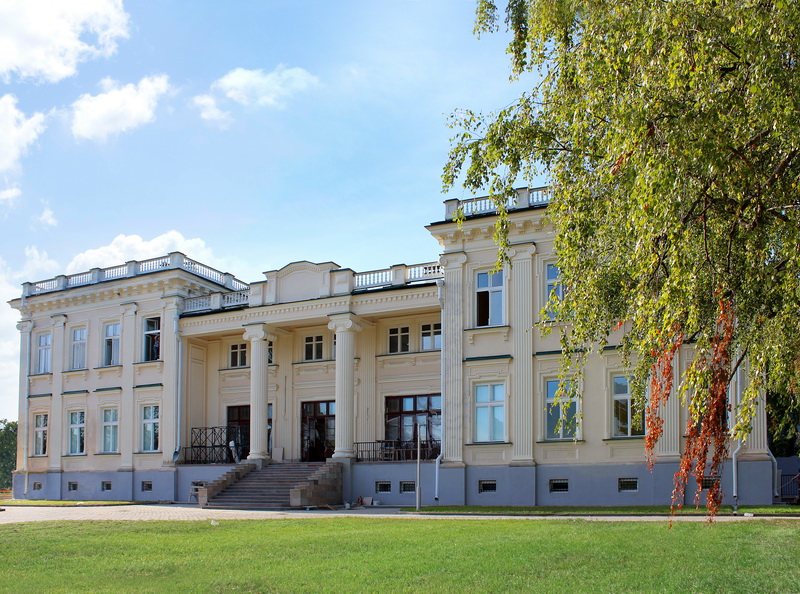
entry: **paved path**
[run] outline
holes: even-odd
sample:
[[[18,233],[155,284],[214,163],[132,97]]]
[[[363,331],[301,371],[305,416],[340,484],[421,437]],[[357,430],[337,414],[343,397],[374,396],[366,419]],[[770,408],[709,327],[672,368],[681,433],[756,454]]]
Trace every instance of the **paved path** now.
[[[128,520],[144,521],[163,520],[223,520],[244,519],[253,520],[340,517],[369,517],[403,519],[507,519],[532,520],[553,519],[553,516],[523,516],[435,515],[426,515],[400,512],[399,508],[369,508],[346,510],[274,511],[224,510],[208,510],[185,504],[66,507],[4,506],[0,505],[0,524],[27,522],[72,520],[77,521],[109,520],[113,521]],[[561,518],[579,518],[591,521],[635,521],[668,522],[668,516],[633,516],[609,515],[605,516],[557,516]],[[770,519],[766,516],[744,517],[721,516],[716,519],[721,522]],[[675,522],[702,522],[707,519],[703,516],[676,516]],[[794,515],[793,520],[800,522],[800,517]]]

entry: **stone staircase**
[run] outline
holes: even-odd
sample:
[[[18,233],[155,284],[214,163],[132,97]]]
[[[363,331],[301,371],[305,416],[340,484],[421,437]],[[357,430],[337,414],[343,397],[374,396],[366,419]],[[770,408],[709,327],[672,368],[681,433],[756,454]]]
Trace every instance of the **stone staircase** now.
[[[294,487],[307,481],[310,476],[324,467],[325,463],[293,463],[285,462],[270,464],[259,470],[253,470],[215,495],[209,497],[207,503],[204,507],[211,509],[247,509],[258,510],[286,508],[290,506],[290,490]]]

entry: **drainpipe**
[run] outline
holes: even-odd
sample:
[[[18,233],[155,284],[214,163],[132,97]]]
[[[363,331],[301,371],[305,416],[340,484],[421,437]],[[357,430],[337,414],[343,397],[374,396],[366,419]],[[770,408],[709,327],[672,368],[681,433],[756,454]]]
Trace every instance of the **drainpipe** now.
[[[435,464],[435,484],[434,501],[438,503],[439,499],[439,492],[440,470],[441,461],[443,457],[443,443],[440,444],[440,454],[436,457]],[[441,389],[444,379],[445,362],[444,351],[445,343],[444,324],[440,314],[442,330],[442,343],[440,351],[440,392],[444,391]],[[438,291],[437,295],[441,311],[443,311],[444,305],[444,282],[442,278],[436,281]],[[445,399],[443,393],[441,395],[441,414],[443,420],[444,418]],[[444,426],[442,426],[442,442],[444,435]]]
[[[173,462],[177,462],[180,456],[181,450],[181,432],[183,412],[183,376],[182,372],[183,364],[183,342],[179,330],[179,316],[176,312],[174,316],[174,333],[178,342],[177,347],[177,362],[176,366],[177,372],[176,384],[177,396],[176,427],[175,440],[176,445],[173,457]]]
[[[732,455],[733,487],[733,514],[737,516],[738,510],[738,458],[743,446],[742,440],[738,440],[738,445]],[[742,388],[742,370],[741,367],[736,371],[737,382],[736,397],[736,402],[735,407],[738,407],[740,400],[740,396]]]
[[[776,459],[771,451],[768,446],[767,453],[770,458],[772,462],[773,486],[773,497],[778,498],[780,497],[779,475],[778,464]]]

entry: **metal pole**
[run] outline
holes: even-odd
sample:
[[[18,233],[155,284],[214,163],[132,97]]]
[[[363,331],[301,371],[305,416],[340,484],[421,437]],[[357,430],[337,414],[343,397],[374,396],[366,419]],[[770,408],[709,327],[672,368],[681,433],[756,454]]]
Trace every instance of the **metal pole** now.
[[[416,510],[418,513],[421,509],[421,485],[420,481],[421,473],[421,424],[419,424],[417,434],[417,456],[415,492],[416,490]]]

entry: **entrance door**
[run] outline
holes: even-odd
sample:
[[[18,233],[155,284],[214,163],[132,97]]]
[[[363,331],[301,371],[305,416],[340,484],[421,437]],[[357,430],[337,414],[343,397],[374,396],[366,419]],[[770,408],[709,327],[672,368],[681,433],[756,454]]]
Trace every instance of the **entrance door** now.
[[[227,426],[230,428],[238,428],[240,445],[239,455],[242,460],[246,459],[250,451],[250,405],[242,405],[240,406],[229,406],[227,409]],[[235,431],[229,431],[229,441],[234,437]]]
[[[302,402],[302,429],[301,433],[302,461],[324,461],[333,455],[335,447],[335,401],[325,401],[321,402]]]

